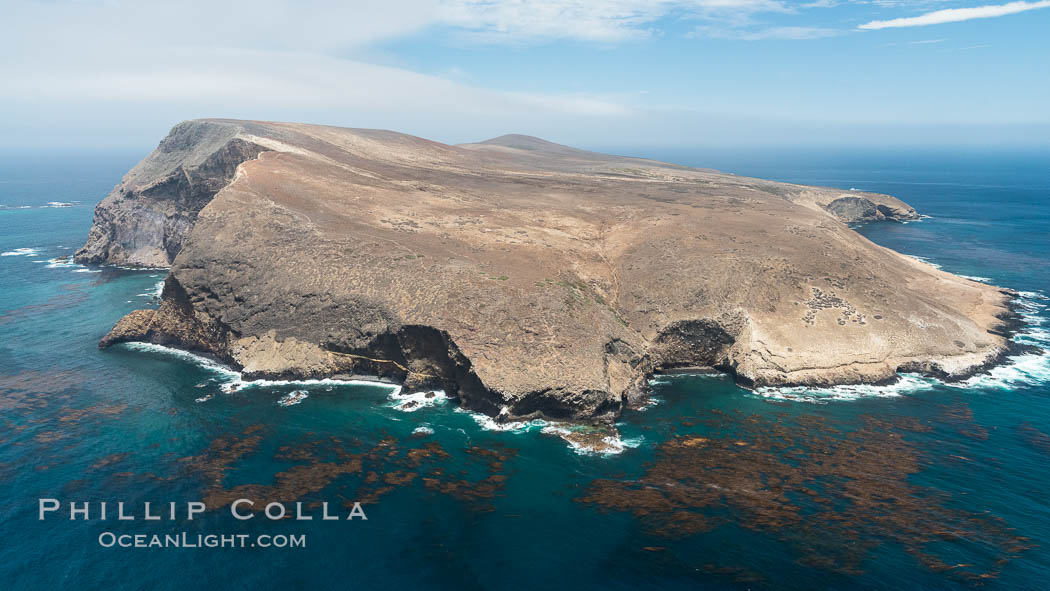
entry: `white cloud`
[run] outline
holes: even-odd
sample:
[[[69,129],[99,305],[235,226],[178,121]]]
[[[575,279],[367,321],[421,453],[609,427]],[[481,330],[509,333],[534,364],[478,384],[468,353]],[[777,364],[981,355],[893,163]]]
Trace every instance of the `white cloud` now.
[[[469,39],[491,42],[523,42],[548,39],[568,39],[595,42],[618,42],[642,39],[656,35],[653,23],[665,17],[734,20],[761,12],[786,12],[790,10],[782,0],[457,0],[443,0],[439,17],[443,23],[466,30]]]
[[[0,31],[0,145],[99,145],[106,142],[153,144],[174,122],[198,116],[301,121],[361,127],[384,127],[445,141],[467,141],[516,131],[567,141],[680,143],[733,137],[764,141],[777,121],[807,121],[777,128],[782,138],[810,137],[812,128],[832,115],[898,121],[899,105],[888,89],[880,101],[872,92],[865,104],[846,108],[819,83],[780,83],[763,74],[707,81],[710,92],[669,89],[652,76],[652,96],[634,92],[639,77],[625,76],[610,93],[497,91],[484,88],[486,81],[446,67],[442,76],[413,72],[384,50],[381,42],[427,32],[446,38],[457,33],[500,43],[525,43],[564,39],[601,43],[623,42],[659,35],[664,22],[700,26],[697,34],[739,39],[807,39],[839,33],[810,22],[772,22],[771,15],[801,17],[807,0],[423,0],[365,0],[340,2],[316,0],[47,0],[1,0],[5,6]],[[915,120],[968,121],[984,113],[985,103],[973,99],[975,106],[946,114],[940,101],[913,110]],[[1013,93],[1007,97],[1021,107],[996,111],[1014,117],[1023,112],[1045,119],[1040,95]],[[820,75],[801,68],[783,75],[820,81]],[[778,86],[775,99],[764,98],[766,89]],[[522,78],[522,87],[535,86],[537,78]],[[672,113],[657,110],[684,106],[689,109]],[[741,60],[739,70],[757,64]],[[1046,126],[1023,133],[1045,133]],[[679,65],[692,67],[690,55]]]
[[[79,45],[80,49],[102,46],[130,48],[135,47],[224,45],[228,47],[273,48],[302,51],[335,51],[413,33],[439,20],[440,7],[427,0],[359,0],[344,2],[328,0],[180,0],[176,2],[161,0],[57,0],[45,2],[30,0],[4,0],[4,21],[0,23],[0,47],[10,44],[46,50],[53,45],[68,47],[86,41],[90,46]]]
[[[593,127],[606,130],[629,120],[635,111],[619,98],[580,93],[542,93],[495,91],[401,68],[309,53],[195,47],[191,48],[137,49],[118,60],[89,51],[68,55],[60,62],[28,56],[21,60],[0,60],[0,114],[0,145],[83,145],[111,141],[149,144],[180,120],[204,117],[297,121],[353,127],[385,128],[446,141],[476,140],[512,132],[533,132],[554,136],[560,129]]]
[[[938,10],[914,17],[909,17],[878,21],[873,21],[857,26],[863,30],[875,30],[889,28],[924,26],[1003,16],[1043,8],[1050,7],[1050,0],[1041,0],[1036,2],[1018,1],[1000,5],[988,5],[976,7]]]
[[[424,0],[367,0],[352,2],[269,0],[183,0],[177,3],[145,0],[75,0],[44,3],[14,0],[0,26],[0,113],[19,113],[9,123],[0,118],[0,132],[18,127],[32,113],[54,118],[76,110],[84,119],[113,121],[125,117],[159,117],[226,116],[331,120],[339,112],[343,124],[374,125],[392,121],[399,112],[404,120],[481,122],[520,118],[615,117],[629,113],[628,107],[600,95],[490,91],[446,77],[417,73],[401,67],[342,57],[380,41],[407,35],[450,20],[447,6]]]
[[[175,2],[160,0],[7,0],[0,28],[0,48],[9,51],[46,45],[80,51],[85,41],[95,48],[222,45],[235,48],[313,51],[324,53],[344,52],[435,27],[443,27],[467,39],[492,43],[525,43],[560,39],[605,43],[634,41],[659,35],[658,20],[697,19],[724,25],[738,25],[749,22],[754,15],[784,13],[830,4],[831,0],[803,3],[796,0],[358,0],[352,1],[320,0],[182,0]]]
[[[32,58],[15,63],[0,63],[0,78],[7,80],[0,98],[27,102],[119,105],[156,104],[209,105],[218,110],[294,107],[305,109],[334,109],[365,113],[409,111],[479,116],[527,112],[598,117],[628,114],[628,108],[596,97],[489,91],[435,76],[422,74],[400,68],[312,54],[276,51],[190,48],[163,51],[140,50],[117,63],[96,60],[92,57],[69,56],[62,64],[50,64],[46,69]]]
[[[505,43],[566,39],[600,42],[626,41],[655,34],[656,21],[667,18],[735,19],[760,12],[787,10],[780,0],[359,0],[352,2],[316,0],[181,0],[177,2],[158,0],[6,0],[0,31],[0,139],[37,137],[44,128],[62,137],[76,129],[107,135],[113,132],[153,134],[181,119],[206,116],[312,121],[354,126],[387,127],[438,137],[483,137],[512,131],[593,127],[603,130],[636,114],[637,96],[626,89],[619,94],[496,91],[482,88],[469,77],[447,73],[444,77],[413,72],[376,48],[380,42],[439,28]]]

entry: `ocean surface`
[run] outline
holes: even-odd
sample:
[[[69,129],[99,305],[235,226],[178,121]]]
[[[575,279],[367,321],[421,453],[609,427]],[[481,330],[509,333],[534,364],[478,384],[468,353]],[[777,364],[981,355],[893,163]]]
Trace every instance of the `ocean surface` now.
[[[156,347],[124,345],[100,352],[95,344],[122,314],[155,304],[164,272],[78,266],[63,260],[85,241],[94,206],[142,155],[85,151],[0,158],[0,587],[11,589],[266,589],[315,587],[365,589],[955,589],[1046,589],[1050,574],[1050,357],[1031,353],[965,383],[949,385],[911,375],[888,387],[747,391],[723,376],[663,376],[653,381],[654,405],[624,414],[615,432],[590,434],[606,442],[609,454],[570,445],[558,433],[574,427],[536,423],[499,428],[438,395],[428,398],[377,384],[324,382],[241,384],[238,374],[206,360]],[[626,153],[779,180],[892,193],[930,217],[916,223],[873,223],[858,230],[876,242],[955,272],[1021,291],[1028,326],[1018,340],[1049,346],[1050,242],[1050,151],[711,151],[619,149]],[[205,540],[197,535],[305,536],[306,547],[103,547],[107,533]],[[312,520],[233,519],[227,503],[237,498],[282,499],[292,515],[297,501]],[[358,500],[368,519],[322,520],[322,505],[344,518]],[[69,520],[69,502],[90,502],[90,520]],[[38,498],[58,498],[61,509],[38,520]],[[204,500],[213,508],[189,521],[185,503]],[[114,519],[118,500],[137,520]],[[144,521],[144,501],[165,519]],[[109,503],[108,520],[97,519],[101,500]],[[168,502],[176,502],[177,518],[167,520]]]

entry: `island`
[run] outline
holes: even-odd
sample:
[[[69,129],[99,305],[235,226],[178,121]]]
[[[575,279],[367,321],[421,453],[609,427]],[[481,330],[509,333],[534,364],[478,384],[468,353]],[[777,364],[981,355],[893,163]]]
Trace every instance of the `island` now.
[[[397,382],[412,390],[442,389],[464,407],[504,420],[537,418],[607,423],[646,398],[648,379],[656,373],[703,367],[728,373],[746,387],[883,383],[906,371],[955,380],[986,369],[1009,353],[1013,292],[954,275],[871,242],[849,227],[858,222],[918,220],[916,210],[890,195],[774,182],[648,160],[583,151],[528,136],[508,135],[473,144],[449,145],[390,131],[272,122],[206,119],[180,123],[97,207],[89,239],[74,257],[78,263],[170,268],[158,309],[136,310],[120,320],[99,346],[131,341],[156,343],[210,355],[254,378],[285,379],[368,376]]]

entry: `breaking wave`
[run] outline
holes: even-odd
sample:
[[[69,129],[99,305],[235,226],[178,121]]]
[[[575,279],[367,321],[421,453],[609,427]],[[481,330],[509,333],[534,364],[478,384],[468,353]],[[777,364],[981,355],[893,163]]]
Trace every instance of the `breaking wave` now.
[[[83,268],[83,266],[74,262],[72,256],[62,256],[46,260],[46,268]]]
[[[836,401],[849,401],[863,398],[896,397],[930,388],[941,383],[936,379],[915,374],[900,374],[898,380],[891,384],[883,385],[867,385],[861,384],[824,387],[806,387],[802,386],[790,387],[761,387],[754,390],[754,394],[768,399],[800,402],[821,403]]]
[[[624,439],[617,429],[597,428],[586,426],[554,423],[541,428],[541,433],[549,435],[555,435],[566,441],[571,449],[579,455],[593,455],[608,456],[620,454],[626,450],[639,447],[644,441],[643,437]]]
[[[308,397],[307,391],[303,390],[296,390],[285,395],[278,400],[277,404],[284,407],[295,405],[300,403]]]
[[[499,422],[494,418],[484,414],[459,407],[456,407],[455,412],[468,414],[483,430],[519,433],[524,433],[534,429],[540,429],[549,425],[548,421],[540,419],[536,419],[528,421],[515,421]]]
[[[190,363],[212,375],[210,379],[196,385],[198,389],[216,389],[227,394],[253,388],[276,388],[294,386],[305,388],[320,386],[377,386],[390,388],[387,407],[404,412],[413,412],[422,408],[445,405],[449,399],[444,391],[403,392],[401,385],[365,380],[312,379],[308,380],[245,380],[242,373],[214,359],[179,349],[151,343],[132,342],[116,345],[132,351],[156,354]],[[641,438],[622,439],[616,429],[608,428],[600,437],[582,438],[575,436],[590,427],[550,422],[541,419],[501,423],[486,415],[457,407],[454,412],[469,414],[482,430],[522,433],[535,431],[563,438],[576,453],[583,455],[614,455],[641,444]],[[283,407],[301,403],[308,395],[308,389],[300,389],[284,395],[276,402]],[[430,424],[425,423],[414,429],[416,434],[430,434],[434,430]],[[206,393],[196,398],[196,402],[202,403],[212,400],[218,392]]]
[[[1020,297],[1016,301],[1019,313],[1024,322],[1024,327],[1011,339],[1016,343],[1037,347],[1039,351],[1028,351],[1009,357],[1006,363],[994,367],[986,373],[974,376],[961,383],[969,387],[995,388],[999,389],[1038,385],[1050,381],[1050,331],[1046,329],[1047,320],[1046,313],[1050,297],[1040,292],[1018,292]]]
[[[54,209],[75,207],[79,205],[80,201],[63,202],[57,201],[50,201],[43,205],[0,205],[0,210],[16,210],[39,209]]]
[[[407,412],[413,412],[420,409],[445,404],[448,398],[445,392],[441,390],[414,392],[403,392],[399,386],[397,391],[393,392],[388,396],[391,401],[389,406],[397,410]]]
[[[623,439],[618,429],[607,427],[596,427],[536,419],[525,421],[512,421],[500,422],[485,414],[457,407],[456,412],[469,414],[479,427],[484,430],[517,434],[524,434],[537,431],[544,435],[560,437],[578,455],[588,455],[607,456],[619,454],[628,449],[636,448],[642,444],[643,437]]]
[[[163,279],[154,285],[152,290],[142,293],[135,295],[138,297],[147,297],[153,299],[160,299],[162,294],[165,282]]]
[[[927,258],[915,255],[903,255],[912,259],[928,265],[938,270],[943,269],[941,265],[933,262]]]
[[[34,256],[40,253],[40,248],[18,248],[11,251],[7,251],[0,254],[0,255],[5,257],[10,256]]]
[[[367,386],[388,388],[398,393],[402,389],[399,385],[369,380],[347,380],[330,378],[294,380],[245,379],[243,374],[216,360],[183,350],[152,343],[133,342],[117,345],[130,350],[158,354],[188,362],[213,375],[212,381],[197,386],[217,385],[223,393],[230,393],[253,388],[275,388],[291,386],[309,387],[328,386]],[[203,396],[202,399],[210,399],[210,396]]]

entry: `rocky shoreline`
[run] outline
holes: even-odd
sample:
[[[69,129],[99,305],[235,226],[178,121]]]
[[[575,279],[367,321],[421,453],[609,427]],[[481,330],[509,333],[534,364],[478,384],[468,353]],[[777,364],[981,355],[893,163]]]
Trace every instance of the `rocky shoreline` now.
[[[895,373],[914,373],[933,378],[945,383],[959,383],[979,375],[988,373],[991,369],[1005,364],[1010,357],[1025,354],[1042,354],[1043,350],[1034,345],[1017,342],[1013,340],[1027,325],[1022,315],[1018,312],[1020,295],[1014,290],[1005,288],[1001,291],[1009,297],[1006,303],[1007,310],[998,316],[1002,323],[989,331],[1006,339],[1004,347],[984,363],[971,366],[964,371],[952,374],[932,368],[927,368],[920,364],[898,367]],[[745,388],[752,388],[756,385],[746,378],[741,378],[728,367],[698,366],[670,368],[655,371],[650,377],[662,375],[688,375],[721,374],[729,375],[739,385]],[[786,388],[816,386],[856,385],[889,386],[899,381],[899,374],[880,380],[851,383],[818,384],[785,382],[777,385]]]
[[[203,120],[182,123],[98,206],[91,234],[77,262],[171,268],[158,309],[129,313],[99,344],[145,341],[212,355],[252,378],[299,379],[367,375],[404,384],[408,390],[442,389],[466,407],[504,421],[536,419],[612,422],[626,406],[643,403],[650,375],[686,367],[713,367],[749,387],[880,383],[905,370],[956,381],[985,370],[1018,350],[1010,339],[1018,324],[1012,292],[952,275],[871,243],[848,227],[853,222],[918,219],[915,210],[890,196],[764,181],[650,161],[585,152],[523,136],[506,136],[478,144],[450,146],[391,132],[263,122]]]

